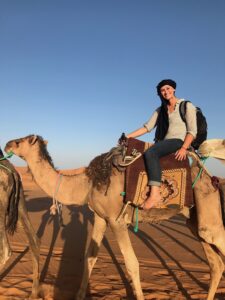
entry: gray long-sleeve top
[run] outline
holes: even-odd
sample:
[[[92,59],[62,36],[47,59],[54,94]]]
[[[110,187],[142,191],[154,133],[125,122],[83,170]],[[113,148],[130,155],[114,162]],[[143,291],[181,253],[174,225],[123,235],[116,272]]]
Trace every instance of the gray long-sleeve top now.
[[[184,140],[186,136],[187,133],[190,133],[195,139],[197,132],[196,109],[196,107],[190,102],[187,103],[186,118],[186,124],[182,121],[179,110],[180,103],[185,100],[183,99],[179,99],[176,104],[174,111],[171,113],[168,112],[169,122],[169,127],[166,135],[164,139],[178,138],[179,139]],[[145,128],[150,132],[156,125],[157,118],[160,110],[160,107],[158,107],[150,118],[144,125]]]

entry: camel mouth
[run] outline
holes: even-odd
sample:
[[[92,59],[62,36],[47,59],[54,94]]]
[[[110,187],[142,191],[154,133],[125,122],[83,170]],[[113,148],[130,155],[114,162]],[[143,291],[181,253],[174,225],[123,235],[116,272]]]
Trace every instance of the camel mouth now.
[[[7,147],[7,145],[4,149],[4,150],[7,154],[13,151],[12,150],[12,149]]]
[[[12,151],[12,147],[9,147],[7,144],[4,149],[4,150],[6,153],[8,157],[9,158],[13,156],[14,154],[13,149]]]
[[[4,151],[8,154],[13,152],[12,147],[9,147],[6,143],[6,147],[5,145]]]

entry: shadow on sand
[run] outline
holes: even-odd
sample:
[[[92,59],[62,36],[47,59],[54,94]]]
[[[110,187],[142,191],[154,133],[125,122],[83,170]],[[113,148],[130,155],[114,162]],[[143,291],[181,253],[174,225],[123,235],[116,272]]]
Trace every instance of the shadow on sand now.
[[[87,206],[80,207],[68,206],[63,207],[64,226],[60,228],[57,216],[50,216],[49,209],[52,203],[50,198],[46,197],[41,198],[31,198],[27,203],[28,212],[33,213],[37,213],[40,219],[40,224],[38,224],[36,231],[39,238],[45,241],[45,245],[40,246],[45,248],[45,254],[41,253],[41,271],[40,278],[42,283],[54,285],[53,300],[70,300],[74,298],[80,286],[82,275],[84,268],[84,255],[87,242],[90,238],[90,233],[92,229],[94,218],[93,213],[89,210]],[[135,236],[149,248],[149,258],[152,252],[156,256],[171,278],[176,284],[184,299],[192,299],[179,278],[167,263],[160,253],[164,253],[181,270],[196,284],[204,290],[207,290],[207,286],[199,281],[191,272],[183,268],[182,264],[176,259],[176,254],[172,255],[167,251],[165,247],[152,238],[150,234],[139,229],[139,233]],[[164,234],[171,240],[177,244],[186,251],[194,255],[205,264],[205,260],[195,253],[185,244],[173,237],[172,232],[182,233],[181,228],[184,226],[179,219],[174,218],[166,223],[168,225],[153,225],[153,228]],[[125,274],[112,249],[106,236],[103,240],[103,244],[112,260],[112,262],[116,267],[126,291],[127,299],[135,299],[131,285],[127,275]],[[18,255],[15,259],[1,275],[1,278],[5,277],[10,271],[21,259],[28,251],[28,246],[24,251]],[[89,285],[85,299],[89,300],[101,298],[101,292],[96,293],[92,296]],[[186,234],[186,238],[195,239],[192,235]],[[217,295],[217,299],[223,299],[224,295]],[[145,294],[151,293],[149,289],[144,289]],[[50,238],[46,242],[46,230]],[[170,224],[175,224],[176,228],[170,228]],[[166,228],[171,230],[171,235]],[[52,269],[56,271],[53,275]]]
[[[29,212],[43,212],[41,216],[41,221],[38,229],[37,230],[37,234],[40,239],[44,239],[44,237],[46,230],[51,230],[52,234],[48,234],[51,238],[47,241],[47,245],[42,245],[48,248],[48,251],[41,269],[40,280],[44,283],[52,283],[52,279],[54,278],[54,293],[53,300],[66,300],[73,299],[79,288],[84,267],[83,265],[85,249],[88,236],[88,223],[92,222],[93,214],[86,207],[64,206],[63,209],[63,215],[66,214],[65,223],[60,227],[58,216],[51,216],[49,209],[52,203],[50,198],[46,197],[47,198],[34,198],[29,201],[27,207]],[[63,247],[59,254],[55,254],[54,252],[56,244],[60,244],[60,248]],[[53,268],[56,274],[51,274]],[[57,252],[59,248],[57,246]]]

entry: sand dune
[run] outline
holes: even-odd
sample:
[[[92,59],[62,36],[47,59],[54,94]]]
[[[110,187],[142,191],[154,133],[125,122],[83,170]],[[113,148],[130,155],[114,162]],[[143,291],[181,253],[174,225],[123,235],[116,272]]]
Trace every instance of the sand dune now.
[[[199,243],[186,228],[184,218],[176,217],[159,225],[140,224],[138,235],[134,233],[131,226],[130,234],[135,251],[139,260],[142,285],[146,299],[205,299],[209,280],[209,271],[203,251]],[[79,287],[84,261],[84,250],[89,240],[93,222],[93,213],[86,207],[76,208],[72,206],[63,207],[63,217],[64,227],[60,228],[57,217],[50,216],[49,211],[51,204],[51,199],[32,181],[32,177],[26,172],[26,168],[18,168],[24,184],[28,210],[33,225],[38,235],[41,239],[41,256],[40,261],[41,265],[42,299],[68,300],[73,299]],[[87,292],[86,299],[135,299],[131,288],[131,284],[125,269],[125,265],[112,232],[108,229],[100,251],[98,260],[92,274]],[[32,264],[27,242],[22,229],[18,228],[17,232],[10,240],[13,254],[1,274],[0,295],[0,300],[28,299],[31,290],[32,276]],[[218,290],[216,299],[225,299],[225,280],[223,277]]]

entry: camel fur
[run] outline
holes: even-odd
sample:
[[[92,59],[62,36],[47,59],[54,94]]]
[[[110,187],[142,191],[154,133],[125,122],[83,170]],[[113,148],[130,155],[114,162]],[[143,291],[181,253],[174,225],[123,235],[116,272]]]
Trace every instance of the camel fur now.
[[[11,251],[8,238],[7,233],[11,235],[15,233],[17,226],[17,220],[19,223],[23,228],[28,240],[31,252],[33,265],[33,277],[32,292],[30,298],[37,299],[39,292],[39,241],[32,226],[26,209],[23,189],[19,175],[12,165],[6,160],[1,161],[0,170],[0,209],[1,213],[0,218],[0,270],[3,270],[6,263],[11,255]]]
[[[90,208],[94,211],[95,219],[91,241],[86,253],[84,271],[80,289],[75,299],[80,300],[85,299],[85,295],[88,281],[97,258],[98,251],[105,233],[108,224],[114,233],[124,258],[127,271],[132,281],[134,290],[137,300],[143,300],[144,296],[142,291],[139,272],[139,264],[129,238],[126,213],[119,221],[117,219],[123,207],[123,203],[121,193],[124,188],[124,173],[120,172],[116,168],[112,168],[110,183],[107,187],[101,189],[93,186],[93,183],[87,175],[87,170],[73,176],[62,176],[61,183],[56,198],[63,204],[68,205],[72,204],[77,205],[81,205],[88,204]],[[204,249],[209,263],[211,279],[207,300],[213,300],[224,269],[220,253],[225,254],[225,237],[221,219],[221,212],[219,204],[218,193],[208,187],[210,185],[209,178],[205,179],[206,173],[203,172],[202,177],[195,185],[196,207],[196,213],[191,213],[188,225],[192,231],[199,239]],[[26,137],[10,141],[6,144],[5,151],[7,152],[11,151],[26,161],[37,183],[48,195],[52,196],[59,173],[55,170],[47,150],[45,141],[39,136],[31,135]],[[146,220],[151,221],[166,220],[175,214],[169,210],[150,209],[152,210],[142,213],[146,215]],[[200,169],[198,163],[194,164],[193,174]],[[211,206],[205,209],[203,203],[206,197],[209,197],[205,204]],[[213,228],[206,226],[209,221]]]

